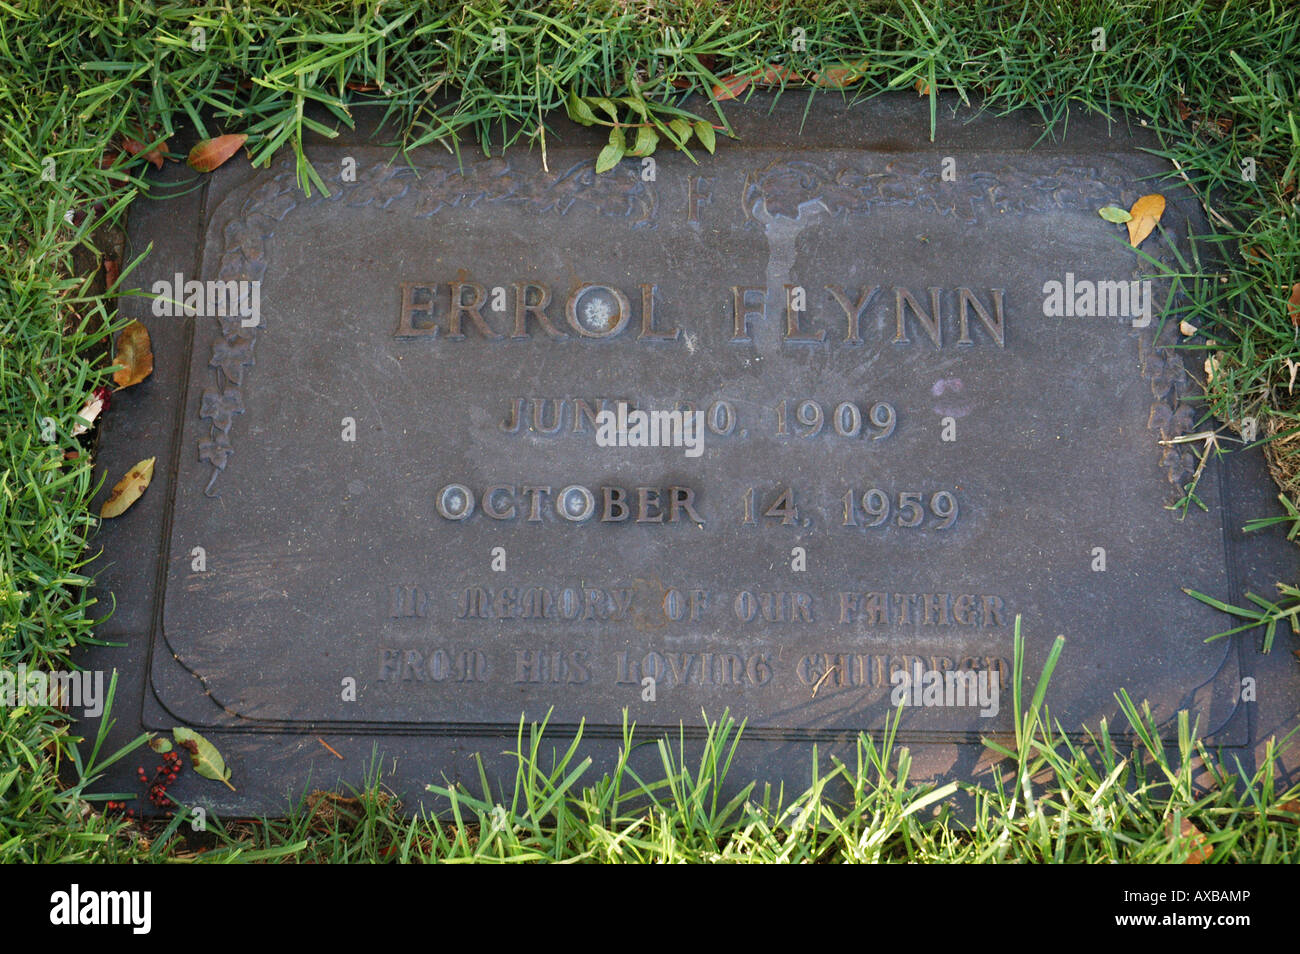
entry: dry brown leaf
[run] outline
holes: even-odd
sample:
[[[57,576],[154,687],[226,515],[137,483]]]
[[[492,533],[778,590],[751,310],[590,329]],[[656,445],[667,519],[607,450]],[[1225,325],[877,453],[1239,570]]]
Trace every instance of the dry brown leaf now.
[[[146,151],[143,143],[128,137],[124,137],[123,148],[128,154],[135,156],[143,153],[145,159],[160,170],[164,163],[164,156],[163,151],[169,146],[166,139],[160,145]]]
[[[339,793],[322,791],[316,791],[308,794],[307,801],[309,821],[320,824],[331,830],[341,827],[351,829],[365,816],[366,805],[360,798],[345,796]],[[380,791],[374,794],[371,802],[381,809],[387,808],[393,801],[392,796]]]
[[[188,157],[188,165],[199,172],[210,172],[219,167],[238,151],[248,138],[246,134],[228,134],[199,142],[191,150]]]
[[[825,88],[844,88],[858,81],[866,71],[869,61],[864,59],[851,63],[843,63],[830,67],[819,73],[813,74],[811,78],[815,85]]]
[[[1218,373],[1219,367],[1219,360],[1217,354],[1212,354],[1206,358],[1203,365],[1206,378],[1206,385],[1209,386]]]
[[[773,86],[780,85],[785,82],[796,83],[800,82],[801,78],[797,73],[776,65],[768,65],[768,67],[756,69],[750,77],[751,82],[757,85]]]
[[[1300,283],[1295,283],[1292,287],[1290,296],[1288,300],[1288,312],[1293,324],[1300,326]]]
[[[120,275],[120,265],[117,259],[113,257],[106,257],[103,261],[103,265],[106,289],[111,289],[116,283]]]
[[[1194,846],[1188,855],[1185,864],[1202,864],[1210,858],[1213,852],[1213,847],[1209,844],[1205,835],[1199,831],[1194,824],[1184,817],[1180,825],[1179,839],[1191,841]],[[1168,837],[1173,841],[1173,819],[1170,819],[1167,829]]]
[[[111,518],[119,516],[134,504],[148,487],[152,478],[156,458],[151,457],[136,464],[114,487],[109,497],[102,506],[100,513],[101,518]]]
[[[356,813],[362,806],[359,798],[346,796],[340,793],[325,791],[312,791],[307,797],[309,816],[312,820],[319,818],[332,824],[342,815],[352,821],[356,821]]]
[[[713,87],[712,94],[715,99],[720,101],[734,99],[740,96],[750,84],[750,78],[746,76],[730,75],[722,77],[720,83]]]
[[[918,78],[915,83],[914,86],[920,96],[928,96],[931,90],[930,85],[922,79]]]
[[[1143,195],[1136,201],[1130,211],[1131,218],[1127,225],[1131,244],[1135,249],[1151,234],[1165,210],[1166,202],[1163,196],[1158,194]]]
[[[1198,327],[1184,320],[1180,322],[1179,329],[1182,334],[1187,337],[1193,337],[1198,331]]]
[[[97,164],[99,169],[105,171],[107,179],[123,182],[128,181],[128,176],[118,164],[118,161],[123,154],[119,151],[110,155],[107,152],[100,157]]]
[[[135,385],[150,375],[153,369],[153,358],[148,331],[142,323],[137,320],[132,322],[124,328],[117,342],[115,361],[125,366],[113,374],[114,383],[121,389]]]

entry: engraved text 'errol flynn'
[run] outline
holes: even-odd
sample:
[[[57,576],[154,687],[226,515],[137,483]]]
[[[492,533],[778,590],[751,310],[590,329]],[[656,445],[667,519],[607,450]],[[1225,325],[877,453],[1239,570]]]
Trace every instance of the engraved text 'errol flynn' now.
[[[684,342],[681,327],[661,327],[656,318],[658,287],[653,283],[640,283],[631,291],[595,283],[580,283],[565,295],[557,296],[547,284],[517,281],[489,287],[476,281],[401,282],[399,315],[393,338],[442,338],[457,342],[472,336],[492,341],[530,339],[536,331],[551,339],[603,339],[626,335],[640,342]],[[936,347],[943,347],[946,338],[957,345],[973,345],[984,336],[999,348],[1005,348],[1004,289],[990,288],[981,295],[967,286],[916,290],[894,285],[885,292],[880,285],[850,289],[829,282],[819,289],[785,284],[784,303],[770,301],[766,286],[732,285],[729,306],[728,341],[750,344],[755,327],[775,318],[784,342],[791,344],[861,346],[864,316],[887,308],[892,316],[890,342],[904,345],[926,338]]]

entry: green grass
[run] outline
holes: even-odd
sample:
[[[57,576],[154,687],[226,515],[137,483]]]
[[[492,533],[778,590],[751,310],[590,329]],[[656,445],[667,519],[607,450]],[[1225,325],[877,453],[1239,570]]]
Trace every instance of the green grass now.
[[[476,787],[428,785],[451,806],[445,818],[408,817],[382,784],[380,754],[373,753],[367,787],[350,793],[315,793],[282,818],[230,825],[213,818],[204,837],[185,839],[189,818],[184,812],[131,844],[103,843],[98,857],[216,861],[291,860],[299,862],[449,862],[758,863],[1013,862],[1089,863],[1288,862],[1300,861],[1300,788],[1278,790],[1270,757],[1249,780],[1221,768],[1181,713],[1175,739],[1162,739],[1150,710],[1121,693],[1117,698],[1135,745],[1117,746],[1105,721],[1080,745],[1052,721],[1043,700],[1063,643],[1059,638],[1028,702],[1014,692],[1015,746],[989,746],[1000,755],[985,780],[934,787],[910,780],[911,754],[895,743],[896,721],[880,739],[859,736],[850,761],[812,758],[809,789],[788,796],[768,788],[724,786],[743,729],[727,713],[709,724],[697,758],[687,758],[685,738],[640,738],[626,722],[616,767],[596,779],[579,738],[557,745],[547,737],[545,724],[520,725],[513,754],[519,766],[512,791],[494,794],[485,779]],[[635,773],[628,759],[636,746],[650,746],[658,760],[653,775]],[[51,839],[49,856],[72,855],[79,845]],[[1016,676],[1022,677],[1024,642],[1016,625]],[[954,813],[954,799],[963,800],[964,815]]]
[[[105,170],[99,162],[118,135],[160,140],[185,122],[205,133],[246,132],[256,161],[292,151],[304,188],[323,188],[301,151],[305,131],[330,132],[308,105],[345,124],[358,103],[381,103],[405,145],[489,150],[542,144],[545,124],[562,115],[569,95],[643,98],[654,109],[682,108],[684,96],[772,65],[804,78],[853,64],[862,76],[847,90],[810,90],[791,80],[780,95],[865,97],[928,83],[930,116],[937,117],[942,93],[993,111],[1033,109],[1056,135],[1082,110],[1149,125],[1208,208],[1213,233],[1199,237],[1180,280],[1189,300],[1181,316],[1201,329],[1189,347],[1212,349],[1218,362],[1206,407],[1223,421],[1257,417],[1291,510],[1300,496],[1300,404],[1289,385],[1300,347],[1285,300],[1300,275],[1298,79],[1299,20],[1284,3],[1100,2],[657,3],[385,4],[255,2],[213,8],[164,3],[0,2],[0,662],[62,668],[110,607],[89,605],[85,584],[94,570],[91,459],[72,434],[75,413],[109,373],[103,349],[122,322],[92,284],[93,225],[117,223],[148,181],[142,158]],[[860,740],[853,764],[831,766],[808,791],[783,798],[751,790],[743,800],[721,804],[716,792],[739,727],[724,719],[713,724],[704,762],[686,767],[680,749],[659,741],[663,778],[639,779],[627,769],[593,780],[577,749],[554,764],[536,729],[520,730],[521,789],[503,806],[477,792],[447,792],[457,813],[451,824],[406,818],[375,782],[355,800],[305,803],[283,820],[236,824],[212,820],[201,858],[327,860],[490,859],[691,860],[1181,860],[1194,845],[1169,834],[1189,819],[1213,847],[1212,862],[1297,859],[1295,816],[1279,814],[1298,791],[1276,791],[1270,761],[1248,780],[1216,764],[1183,723],[1171,755],[1155,740],[1148,712],[1125,700],[1126,717],[1146,740],[1123,755],[1100,726],[1087,755],[1045,716],[1040,700],[1027,706],[1009,769],[965,787],[977,822],[968,829],[948,814],[949,796],[909,783],[907,755],[888,739]],[[74,754],[67,721],[54,709],[0,709],[0,861],[186,858],[196,850],[178,837],[185,825],[147,829],[103,816],[83,794],[94,765],[73,766],[83,781],[66,789],[56,773]],[[1256,623],[1293,621],[1297,580],[1289,588]],[[690,108],[726,129],[728,104],[695,100]],[[1200,759],[1218,783],[1198,786],[1191,765]],[[843,784],[854,796],[835,807],[826,794]],[[99,203],[103,217],[64,220]],[[1255,159],[1254,182],[1239,174],[1245,157]],[[1106,51],[1092,49],[1096,27],[1106,31]],[[42,439],[44,419],[55,422],[55,440]]]

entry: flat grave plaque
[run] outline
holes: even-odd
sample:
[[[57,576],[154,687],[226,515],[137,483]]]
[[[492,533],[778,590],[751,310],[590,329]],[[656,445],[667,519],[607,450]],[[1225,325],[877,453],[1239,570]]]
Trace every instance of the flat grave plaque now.
[[[579,133],[550,143],[546,158],[520,149],[495,158],[423,150],[404,163],[377,146],[316,144],[309,152],[332,194],[304,196],[287,161],[254,171],[240,158],[210,178],[194,223],[154,211],[134,220],[132,245],[198,235],[198,255],[162,251],[141,274],[184,300],[188,281],[246,282],[243,313],[169,318],[140,305],[158,344],[159,372],[116,406],[104,433],[104,458],[118,468],[156,451],[160,465],[135,530],[122,517],[102,534],[123,630],[144,639],[143,727],[193,726],[237,750],[259,738],[338,735],[409,747],[436,736],[466,751],[486,736],[512,736],[521,717],[618,737],[625,709],[644,730],[692,728],[729,706],[752,740],[779,749],[882,729],[895,710],[898,673],[921,674],[900,722],[903,740],[950,745],[1009,730],[1013,630],[1020,616],[1034,674],[1057,633],[1067,637],[1067,657],[1052,686],[1053,717],[1069,728],[1114,715],[1120,687],[1148,700],[1162,721],[1184,708],[1222,745],[1248,743],[1235,694],[1242,674],[1234,642],[1203,643],[1226,619],[1183,593],[1240,594],[1225,536],[1227,494],[1217,462],[1204,469],[1196,491],[1210,509],[1170,510],[1196,469],[1189,445],[1160,443],[1193,430],[1199,416],[1167,310],[1168,283],[1096,209],[1161,190],[1170,207],[1142,252],[1167,265],[1200,213],[1186,195],[1144,178],[1163,167],[1123,139],[1025,149],[1034,136],[982,134],[944,147],[889,138],[895,106],[860,111],[852,135],[762,133],[791,117],[748,118],[744,138],[697,166],[677,154],[595,175],[593,145]],[[971,672],[928,696],[927,672]]]

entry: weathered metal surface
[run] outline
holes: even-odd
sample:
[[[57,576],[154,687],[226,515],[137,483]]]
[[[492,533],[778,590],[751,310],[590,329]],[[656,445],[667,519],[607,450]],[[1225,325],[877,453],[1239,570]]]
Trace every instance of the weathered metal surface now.
[[[1196,467],[1189,445],[1161,443],[1193,429],[1192,386],[1163,315],[1168,286],[1095,209],[1134,201],[1160,164],[1121,139],[1029,149],[1026,123],[953,133],[952,150],[888,136],[901,104],[858,109],[850,137],[816,124],[796,146],[785,120],[748,117],[745,138],[699,166],[671,154],[596,176],[589,142],[551,143],[546,171],[530,152],[489,159],[424,152],[405,166],[371,145],[313,147],[332,194],[303,196],[287,163],[256,172],[237,162],[214,175],[199,210],[197,255],[174,248],[196,232],[193,220],[143,211],[131,240],[168,245],[145,282],[249,281],[239,314],[148,317],[163,370],[114,411],[103,445],[109,462],[145,456],[113,430],[131,413],[159,450],[159,476],[141,506],[102,535],[124,627],[146,667],[143,726],[193,725],[245,753],[276,751],[283,764],[258,764],[251,806],[303,784],[322,732],[408,752],[462,752],[514,731],[522,715],[617,738],[625,711],[644,728],[699,726],[701,710],[743,717],[768,777],[796,779],[814,738],[830,743],[883,727],[902,698],[901,737],[941,753],[939,767],[972,763],[980,734],[1010,731],[1013,628],[1020,617],[1034,674],[1057,633],[1068,645],[1052,687],[1053,717],[1072,727],[1114,716],[1119,688],[1148,699],[1162,721],[1185,708],[1223,745],[1251,741],[1238,697],[1243,671],[1236,643],[1203,643],[1226,619],[1183,593],[1240,594],[1223,469],[1207,466],[1195,491],[1211,509],[1171,510]],[[701,442],[669,447],[600,446],[598,413],[625,410],[702,412]],[[1165,189],[1171,206],[1144,251],[1167,264],[1197,213],[1186,197]],[[412,757],[431,780],[466,766]],[[895,694],[902,671],[922,681]]]

